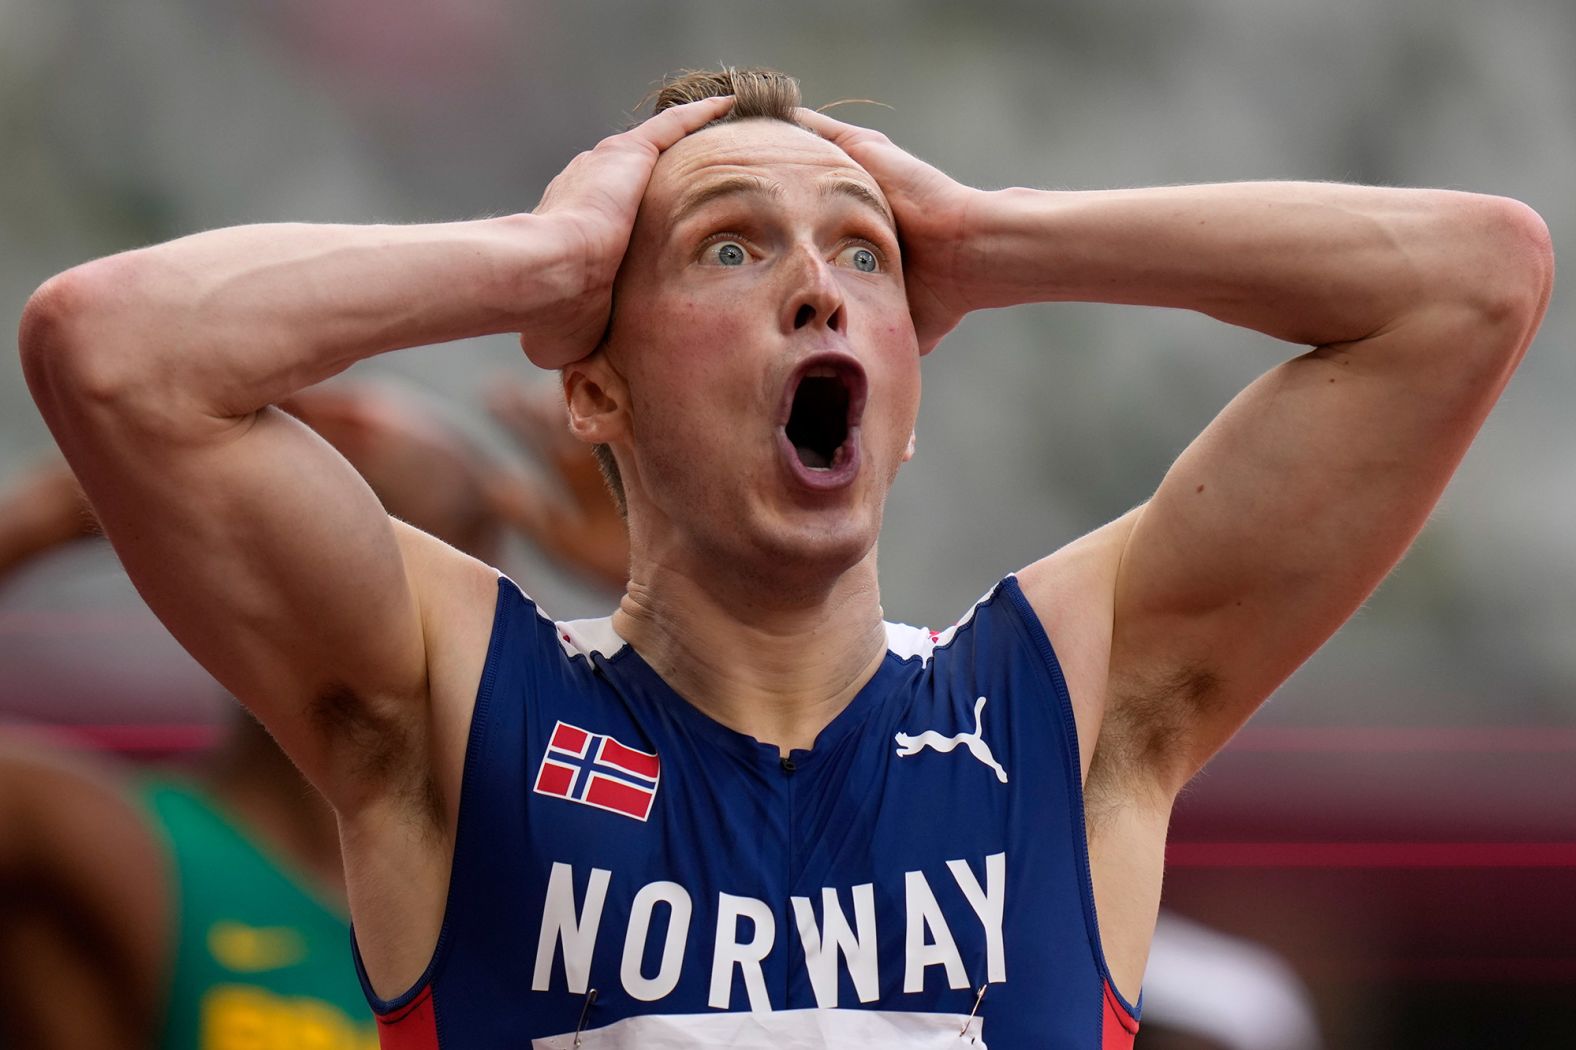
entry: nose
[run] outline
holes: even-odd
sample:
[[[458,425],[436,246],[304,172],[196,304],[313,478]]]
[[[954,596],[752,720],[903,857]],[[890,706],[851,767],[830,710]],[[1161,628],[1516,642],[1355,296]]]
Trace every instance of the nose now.
[[[796,250],[789,265],[788,290],[784,300],[782,322],[784,331],[789,333],[813,326],[823,327],[842,334],[846,324],[846,308],[841,289],[830,267],[815,249],[804,245]]]

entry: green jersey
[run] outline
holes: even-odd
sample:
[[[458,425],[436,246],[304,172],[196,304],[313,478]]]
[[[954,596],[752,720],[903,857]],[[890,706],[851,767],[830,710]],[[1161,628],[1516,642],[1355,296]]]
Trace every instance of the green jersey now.
[[[311,892],[302,879],[275,860],[191,786],[162,778],[141,785],[140,798],[167,842],[174,878],[172,905],[178,930],[160,1047],[164,1050],[376,1050],[376,1029],[352,963],[346,915]]]

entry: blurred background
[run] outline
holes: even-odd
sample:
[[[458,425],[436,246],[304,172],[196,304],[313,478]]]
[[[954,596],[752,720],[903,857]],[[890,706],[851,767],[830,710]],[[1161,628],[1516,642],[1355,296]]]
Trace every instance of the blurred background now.
[[[810,106],[850,97],[881,101],[840,108],[971,185],[1094,188],[1265,177],[1453,187],[1518,197],[1542,212],[1561,248],[1576,226],[1576,6],[1565,0],[1334,0],[1316,5],[1286,0],[1043,0],[748,3],[491,0],[0,0],[0,319],[13,330],[28,294],[49,275],[89,258],[215,226],[261,221],[421,222],[527,210],[569,157],[623,126],[658,77],[678,67],[765,64],[798,74]],[[1271,949],[1306,990],[1325,1042],[1334,1047],[1567,1047],[1576,1043],[1576,521],[1576,360],[1571,296],[1557,293],[1539,339],[1411,555],[1350,625],[1283,688],[1183,799],[1174,826],[1166,901],[1177,914]],[[916,457],[896,484],[881,545],[887,617],[925,625],[952,622],[995,580],[1145,499],[1176,455],[1239,388],[1294,350],[1184,313],[1063,304],[971,316],[928,362]],[[89,542],[41,559],[0,587],[0,722],[78,725],[81,739],[147,759],[203,746],[226,705],[142,605],[104,544]],[[484,449],[507,447],[480,401],[500,374],[543,385],[508,338],[387,354],[352,371],[406,388]],[[13,480],[53,448],[10,353],[0,355],[0,485]],[[611,601],[517,542],[503,564],[558,619],[605,613]]]

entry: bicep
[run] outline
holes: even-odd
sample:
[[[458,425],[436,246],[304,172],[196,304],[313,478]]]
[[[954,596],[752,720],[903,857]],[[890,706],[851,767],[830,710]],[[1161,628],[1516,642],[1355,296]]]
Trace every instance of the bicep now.
[[[420,612],[393,522],[351,465],[307,427],[274,408],[188,430],[176,438],[119,417],[97,418],[86,411],[62,443],[134,584],[161,621],[209,672],[257,715],[318,787],[338,802],[348,786],[371,787],[365,770],[389,765],[366,759],[365,753],[405,747],[414,709],[425,697],[425,657]]]
[[[1471,327],[1443,313],[1356,344],[1319,348],[1272,370],[1241,393],[1179,458],[1134,523],[1116,575],[1109,703],[1147,710],[1158,774],[1175,789],[1227,740],[1259,703],[1346,620],[1400,558],[1422,525],[1509,373],[1503,357],[1482,353]]]

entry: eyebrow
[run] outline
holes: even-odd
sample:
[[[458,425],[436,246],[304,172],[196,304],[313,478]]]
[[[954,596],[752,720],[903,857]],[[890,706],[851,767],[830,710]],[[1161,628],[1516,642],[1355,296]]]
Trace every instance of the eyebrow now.
[[[669,226],[677,227],[701,209],[718,200],[734,196],[762,196],[772,199],[780,199],[783,192],[779,185],[759,176],[751,175],[734,175],[710,182],[686,194],[675,209]],[[891,229],[896,230],[895,221],[886,204],[879,195],[861,182],[844,177],[821,183],[820,193],[822,197],[844,196],[864,205],[877,213]]]
[[[823,183],[821,189],[822,197],[846,196],[865,205],[879,214],[889,227],[896,229],[895,221],[886,204],[876,193],[863,183],[849,179],[839,179]]]
[[[675,209],[670,225],[676,227],[702,208],[722,198],[740,195],[763,196],[775,199],[781,197],[782,191],[779,186],[759,176],[747,175],[735,175],[711,182],[685,195]]]

